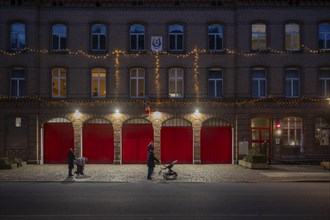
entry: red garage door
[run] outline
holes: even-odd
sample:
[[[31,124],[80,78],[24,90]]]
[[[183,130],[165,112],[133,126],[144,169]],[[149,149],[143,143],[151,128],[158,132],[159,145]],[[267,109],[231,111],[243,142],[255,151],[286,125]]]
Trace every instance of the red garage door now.
[[[207,164],[208,163],[232,163],[232,130],[230,126],[203,126],[201,130],[201,163]]]
[[[97,124],[91,123],[86,123],[83,127],[83,155],[88,158],[88,163],[113,163],[114,157],[114,133],[112,124],[108,123],[101,124],[101,123]]]
[[[67,155],[69,148],[74,148],[74,132],[73,128],[72,123],[46,123],[44,127],[44,163],[50,164],[54,164],[67,163]]]
[[[190,123],[180,119],[172,119],[165,122],[161,129],[161,159],[162,163],[169,163],[174,160],[178,160],[178,163],[186,163],[191,164],[193,161],[193,131]]]
[[[147,159],[147,147],[148,143],[154,139],[154,134],[152,124],[144,119],[141,119],[137,122],[142,122],[141,124],[135,124],[131,122],[132,123],[126,123],[123,125],[122,138],[122,162],[127,164],[128,163],[146,163]],[[147,121],[147,125],[142,123]]]

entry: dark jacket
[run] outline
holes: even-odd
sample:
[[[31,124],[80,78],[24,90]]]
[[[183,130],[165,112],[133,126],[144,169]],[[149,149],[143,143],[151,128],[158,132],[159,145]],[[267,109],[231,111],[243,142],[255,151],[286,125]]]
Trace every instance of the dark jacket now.
[[[68,152],[68,165],[69,169],[73,169],[74,167],[74,163],[75,157],[74,153],[70,150]]]
[[[155,161],[160,162],[154,155],[154,152],[150,150],[148,153],[148,157],[147,166],[150,167],[155,167]]]

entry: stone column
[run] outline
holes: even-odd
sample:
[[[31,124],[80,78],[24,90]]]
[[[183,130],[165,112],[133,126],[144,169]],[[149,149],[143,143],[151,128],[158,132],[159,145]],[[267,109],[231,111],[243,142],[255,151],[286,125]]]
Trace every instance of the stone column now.
[[[72,122],[74,131],[74,146],[75,156],[78,157],[82,156],[82,151],[81,147],[82,145],[81,141],[82,135],[82,121],[78,119],[77,119]]]
[[[121,146],[122,128],[122,122],[119,120],[115,120],[113,121],[114,137],[114,159],[113,163],[116,164],[120,164],[122,163],[121,150]]]
[[[194,144],[193,142],[194,148],[193,163],[196,164],[201,164],[200,151],[200,144],[201,128],[202,124],[200,120],[197,119],[193,121],[193,136]]]
[[[155,155],[157,159],[158,157],[159,161],[161,157],[160,144],[160,136],[161,124],[161,120],[157,120],[159,119],[153,121],[154,138]]]

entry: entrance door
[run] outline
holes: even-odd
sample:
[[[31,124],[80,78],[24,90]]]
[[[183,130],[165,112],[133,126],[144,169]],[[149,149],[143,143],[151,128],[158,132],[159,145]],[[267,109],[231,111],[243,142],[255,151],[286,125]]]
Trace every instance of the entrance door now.
[[[69,148],[74,148],[74,132],[73,128],[72,123],[46,123],[44,126],[44,163],[49,164],[62,164],[67,163],[67,155]]]
[[[259,152],[266,155],[270,153],[270,148],[269,150],[270,144],[270,124],[269,119],[265,118],[255,118],[251,120],[252,138],[252,147],[257,147],[259,150]]]

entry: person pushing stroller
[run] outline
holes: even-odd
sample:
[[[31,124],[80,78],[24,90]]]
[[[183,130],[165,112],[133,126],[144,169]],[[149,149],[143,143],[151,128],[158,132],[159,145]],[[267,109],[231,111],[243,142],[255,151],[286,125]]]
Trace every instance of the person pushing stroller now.
[[[160,162],[154,155],[154,147],[153,142],[150,142],[148,145],[148,158],[147,162],[148,170],[147,179],[149,180],[153,179],[150,177],[152,176],[155,165],[155,161]]]
[[[84,169],[85,165],[88,160],[87,158],[82,156],[83,157],[80,157],[75,160],[75,164],[77,165],[77,171],[75,171],[75,174],[80,175],[84,175]]]

